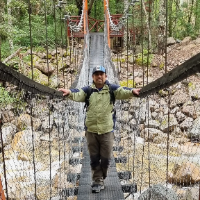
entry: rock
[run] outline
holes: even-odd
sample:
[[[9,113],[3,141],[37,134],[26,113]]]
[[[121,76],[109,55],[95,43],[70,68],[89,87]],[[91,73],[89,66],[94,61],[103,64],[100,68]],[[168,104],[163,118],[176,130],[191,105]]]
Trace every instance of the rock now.
[[[198,39],[194,40],[194,42],[197,46],[198,45],[200,44],[200,38],[196,38]]]
[[[187,101],[188,101],[189,97],[186,92],[182,89],[183,90],[177,90],[174,94],[171,99],[171,102],[170,107],[174,108],[174,107],[182,105]]]
[[[135,61],[135,57],[132,55],[131,54],[128,58],[128,62],[129,64],[133,64]]]
[[[47,66],[47,63],[42,63],[36,62],[34,67],[41,71],[43,73],[48,76],[51,76],[55,70],[55,68],[50,62]]]
[[[162,135],[163,137],[163,132],[157,129],[153,128],[145,128],[141,133],[141,137],[146,139],[144,140],[147,141],[153,142],[155,138],[159,135]],[[159,143],[161,142],[157,142],[155,143]]]
[[[37,146],[36,143],[37,145],[39,141],[39,137],[41,133],[42,132],[32,132],[32,130],[25,130],[20,132],[19,132],[15,134],[14,139],[12,141],[11,145],[12,149],[19,152],[20,153],[25,154],[27,152],[32,152],[33,148],[33,143],[32,138],[33,140],[32,136],[34,135],[34,142],[35,146]]]
[[[160,124],[160,122],[156,120],[149,120],[145,122],[145,128],[159,128]]]
[[[39,130],[40,126],[41,126],[41,122],[40,119],[31,117],[30,115],[26,114],[22,114],[17,118],[17,122],[16,122],[18,130],[24,130],[28,127],[32,125],[33,125],[33,130]]]
[[[189,35],[188,37],[185,37],[181,42],[182,47],[183,45],[187,45],[192,39]]]
[[[190,94],[191,98],[196,99],[200,99],[200,84],[199,83],[195,83],[189,82],[188,86],[189,92],[189,96]]]
[[[186,163],[180,164],[182,165],[177,164],[174,166],[172,174],[169,176],[169,180],[167,180],[171,183],[186,186],[197,183],[200,181],[200,168],[196,165],[192,163],[188,162]]]
[[[134,126],[135,128],[137,124],[138,124],[134,118],[130,120],[129,125],[133,128]]]
[[[151,119],[151,115],[150,108],[147,108],[146,102],[145,101],[141,103],[140,107],[140,111],[139,112],[141,113],[138,113],[138,117],[140,117],[140,123],[144,123],[148,118],[148,116],[150,120]]]
[[[5,146],[11,143],[13,138],[15,134],[17,129],[15,125],[11,123],[4,123],[2,126],[1,132],[2,131],[3,142],[4,146]],[[0,145],[1,147],[1,142]]]
[[[192,125],[193,119],[194,118],[187,117],[180,125],[181,130],[184,131],[188,130]]]
[[[187,189],[185,196],[185,199],[183,200],[197,200],[198,199],[200,194],[199,193],[199,187],[194,187]]]
[[[142,84],[143,80],[142,78],[136,77],[134,80],[134,82],[137,84],[135,85],[139,85]]]
[[[167,46],[171,45],[176,44],[176,40],[172,37],[168,37],[170,38],[167,38]]]
[[[37,56],[42,59],[45,59],[46,55],[45,53],[37,53]]]
[[[178,123],[175,116],[172,114],[170,114],[169,119],[169,124],[168,121],[168,115],[164,115],[163,120],[162,118],[160,129],[164,132],[168,132],[168,124],[169,126],[169,131],[173,131],[174,129],[178,124]]]
[[[6,111],[2,113],[2,122],[5,123],[11,122],[14,118],[14,113],[10,110],[8,111]]]
[[[61,53],[57,50],[58,51],[55,50],[54,49],[51,53],[52,56],[56,56],[56,52],[58,54]]]
[[[186,46],[184,46],[182,50],[185,51],[191,51],[192,47],[193,48],[197,46],[194,44],[189,44]]]
[[[154,120],[158,118],[158,112],[152,112],[151,116],[152,114],[152,119],[154,119]]]
[[[49,85],[50,87],[55,89],[56,88],[59,86],[60,82],[60,80],[55,76],[51,76],[49,80],[50,84]]]
[[[176,118],[178,121],[179,122],[185,121],[183,120],[187,117],[181,112],[177,112],[175,116],[176,116]]]
[[[46,117],[42,119],[42,124],[41,128],[44,133],[46,132],[49,133],[47,132],[52,131],[53,127],[54,119],[53,115],[49,115],[51,116],[46,116]]]
[[[43,85],[48,86],[49,82],[48,84],[48,77],[45,75],[39,70],[35,68],[33,68],[33,76],[33,80]],[[30,70],[29,69],[28,76],[28,77],[32,79],[32,71]]]
[[[191,129],[189,132],[190,136],[188,137],[195,138],[199,139],[200,137],[200,117],[199,117],[197,118],[193,121],[193,123]]]
[[[164,185],[158,184],[157,185],[153,185],[153,186],[149,188],[145,191],[139,196],[138,200],[178,200],[178,196],[177,195],[173,190],[163,186]]]
[[[170,112],[171,114],[175,114],[179,111],[179,107],[177,107],[173,108]]]

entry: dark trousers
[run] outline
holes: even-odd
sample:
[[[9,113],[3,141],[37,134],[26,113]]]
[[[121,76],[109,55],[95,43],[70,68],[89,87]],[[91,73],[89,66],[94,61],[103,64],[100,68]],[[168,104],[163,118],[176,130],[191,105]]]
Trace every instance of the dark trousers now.
[[[103,183],[103,180],[107,177],[107,173],[110,161],[113,151],[113,146],[114,134],[113,132],[109,132],[104,134],[98,135],[97,133],[93,133],[89,132],[86,131],[86,135],[88,148],[90,156],[91,165],[92,173],[92,180],[97,183]]]

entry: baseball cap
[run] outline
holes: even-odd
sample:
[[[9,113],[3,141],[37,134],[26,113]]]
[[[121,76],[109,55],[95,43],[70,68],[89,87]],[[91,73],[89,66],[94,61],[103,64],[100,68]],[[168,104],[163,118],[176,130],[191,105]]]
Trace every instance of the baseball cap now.
[[[92,74],[94,74],[94,73],[99,71],[105,73],[106,73],[106,69],[102,66],[97,66],[93,68],[93,70]]]

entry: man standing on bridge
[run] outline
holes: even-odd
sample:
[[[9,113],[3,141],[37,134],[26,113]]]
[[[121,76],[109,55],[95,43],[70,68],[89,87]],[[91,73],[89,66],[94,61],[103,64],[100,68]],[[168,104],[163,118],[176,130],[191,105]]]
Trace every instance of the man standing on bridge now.
[[[140,89],[136,89],[124,87],[121,87],[117,85],[111,84],[107,81],[106,69],[102,66],[98,66],[94,68],[92,73],[93,83],[91,86],[87,86],[80,89],[59,89],[59,91],[63,92],[63,96],[68,96],[71,100],[79,102],[86,102],[87,107],[87,111],[85,123],[85,126],[87,142],[91,162],[92,176],[93,183],[92,184],[92,192],[99,193],[104,187],[104,180],[107,176],[108,166],[109,168],[109,162],[112,156],[113,150],[114,132],[115,118],[114,103],[115,99],[121,100],[124,99],[128,99],[139,95]]]

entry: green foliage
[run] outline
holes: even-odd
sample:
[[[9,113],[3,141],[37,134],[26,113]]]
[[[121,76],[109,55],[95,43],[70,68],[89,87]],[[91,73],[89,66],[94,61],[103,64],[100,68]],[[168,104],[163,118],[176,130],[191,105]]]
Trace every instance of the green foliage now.
[[[120,81],[120,86],[125,87],[127,87],[134,88],[136,84],[137,83],[133,82],[133,80],[123,80],[125,81]]]
[[[31,62],[31,55],[26,55],[28,56],[23,57],[23,61],[27,62]]]
[[[11,95],[7,92],[9,91],[6,91],[4,87],[0,86],[0,105],[2,106],[6,106],[4,105],[10,104],[14,102],[14,98],[10,96]]]
[[[144,48],[143,53],[144,54],[140,53],[139,53],[136,59],[136,62],[137,64],[143,66],[141,65],[146,65],[150,66],[153,58],[153,55],[151,54],[149,54],[148,50],[145,50]]]
[[[45,45],[47,42],[49,46],[53,46],[55,43],[56,38],[55,35],[57,35],[60,39],[59,32],[59,28],[60,28],[59,24],[56,25],[58,25],[57,29],[57,34],[55,34],[55,24],[52,17],[50,16],[47,17],[47,22],[48,20],[47,27],[47,31],[46,28],[44,18],[43,16],[35,15],[32,18],[31,28],[32,30],[32,46],[45,46]],[[20,27],[15,27],[15,30],[14,28],[13,32],[15,35],[14,39],[14,43],[21,46],[29,46],[31,45],[30,36],[30,31],[28,15],[21,23]],[[46,36],[46,30],[47,32],[47,39]]]
[[[1,47],[1,52],[2,60],[3,60],[11,54],[10,47],[9,46],[9,42],[7,41],[3,41]]]
[[[69,13],[68,14],[73,16],[74,15],[78,15],[78,10],[77,6],[73,4],[70,4],[65,7],[65,12]]]
[[[34,49],[34,51],[39,52],[45,52],[45,48],[41,46],[36,46]]]
[[[159,67],[161,71],[163,69],[164,69],[165,64],[164,63],[160,63]]]

